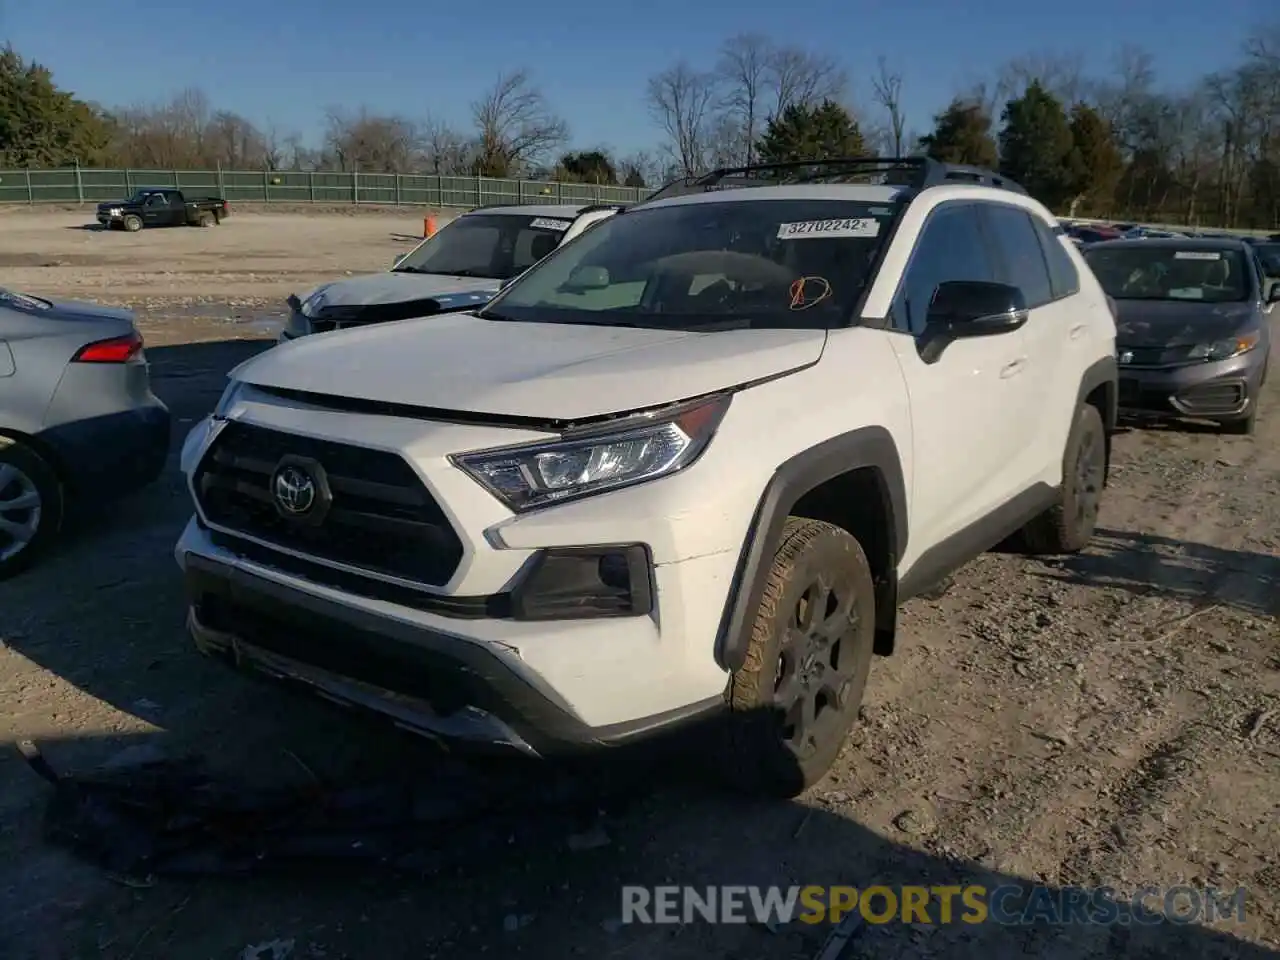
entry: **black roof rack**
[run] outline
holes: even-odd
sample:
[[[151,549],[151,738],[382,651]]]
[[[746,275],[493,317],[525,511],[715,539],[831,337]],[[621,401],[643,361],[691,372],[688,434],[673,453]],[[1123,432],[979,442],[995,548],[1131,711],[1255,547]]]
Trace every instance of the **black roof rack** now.
[[[858,183],[897,186],[916,191],[951,182],[966,182],[1008,190],[1025,195],[1027,191],[1015,182],[992,171],[974,166],[944,163],[930,157],[850,157],[757,164],[713,170],[705,174],[678,179],[662,187],[643,201],[736,188],[806,184],[811,183]]]

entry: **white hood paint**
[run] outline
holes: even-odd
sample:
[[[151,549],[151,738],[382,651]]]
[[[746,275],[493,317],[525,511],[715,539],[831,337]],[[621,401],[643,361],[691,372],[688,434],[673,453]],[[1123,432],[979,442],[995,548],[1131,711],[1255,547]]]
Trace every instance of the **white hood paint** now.
[[[363,306],[379,304],[399,303],[441,295],[466,292],[497,291],[501,281],[496,279],[419,274],[404,272],[385,272],[376,274],[358,276],[321,285],[298,299],[303,301],[320,292],[324,293],[323,306]]]
[[[392,403],[497,415],[573,420],[655,406],[795,370],[820,359],[827,333],[819,330],[741,330],[704,333],[565,324],[543,324],[483,320],[467,312],[305,337],[277,347],[241,364],[231,376],[256,385]]]

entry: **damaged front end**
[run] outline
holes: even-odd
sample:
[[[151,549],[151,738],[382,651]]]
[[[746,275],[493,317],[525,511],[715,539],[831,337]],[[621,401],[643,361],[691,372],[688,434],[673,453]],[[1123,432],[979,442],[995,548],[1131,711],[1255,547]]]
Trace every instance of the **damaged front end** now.
[[[325,305],[309,311],[295,294],[287,299],[291,314],[280,339],[291,340],[308,335],[361,327],[372,324],[420,318],[475,309],[484,306],[494,295],[494,291],[472,291],[446,294],[397,302],[347,305]]]

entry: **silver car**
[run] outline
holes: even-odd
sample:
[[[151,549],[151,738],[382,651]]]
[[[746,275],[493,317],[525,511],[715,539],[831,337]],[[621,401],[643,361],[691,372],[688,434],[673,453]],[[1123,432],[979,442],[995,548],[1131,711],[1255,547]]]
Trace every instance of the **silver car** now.
[[[170,447],[171,416],[166,406],[153,394],[142,340],[130,311],[87,303],[59,302],[0,290],[0,580],[27,567],[54,538],[68,516],[150,483],[163,469]]]
[[[1280,298],[1280,286],[1265,278],[1249,245],[1239,240],[1212,238],[1166,238],[1110,241],[1090,245],[1083,255],[1115,306],[1121,411],[1143,417],[1203,419],[1216,422],[1225,433],[1253,434],[1269,356],[1271,309]]]

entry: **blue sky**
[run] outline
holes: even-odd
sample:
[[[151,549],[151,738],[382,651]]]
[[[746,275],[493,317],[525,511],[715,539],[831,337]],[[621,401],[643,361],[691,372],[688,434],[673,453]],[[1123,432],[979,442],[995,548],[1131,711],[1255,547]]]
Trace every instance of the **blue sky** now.
[[[867,100],[870,76],[881,53],[903,74],[908,126],[927,130],[930,118],[964,82],[988,74],[1016,53],[1052,50],[1083,53],[1089,66],[1102,72],[1122,43],[1138,43],[1155,54],[1162,82],[1174,86],[1231,63],[1250,24],[1280,16],[1277,0],[1218,0],[1211,4],[1186,0],[860,0],[807,0],[803,4],[748,0],[652,0],[634,5],[582,0],[433,3],[422,0],[310,0],[0,0],[0,38],[53,69],[58,82],[83,97],[108,104],[155,102],[186,86],[200,86],[218,106],[317,139],[326,106],[372,109],[467,124],[469,102],[504,69],[527,66],[558,111],[570,121],[576,146],[610,145],[623,152],[652,145],[658,136],[642,102],[646,79],[680,57],[708,67],[725,36],[747,30],[833,54],[845,65],[855,83],[854,98]]]

